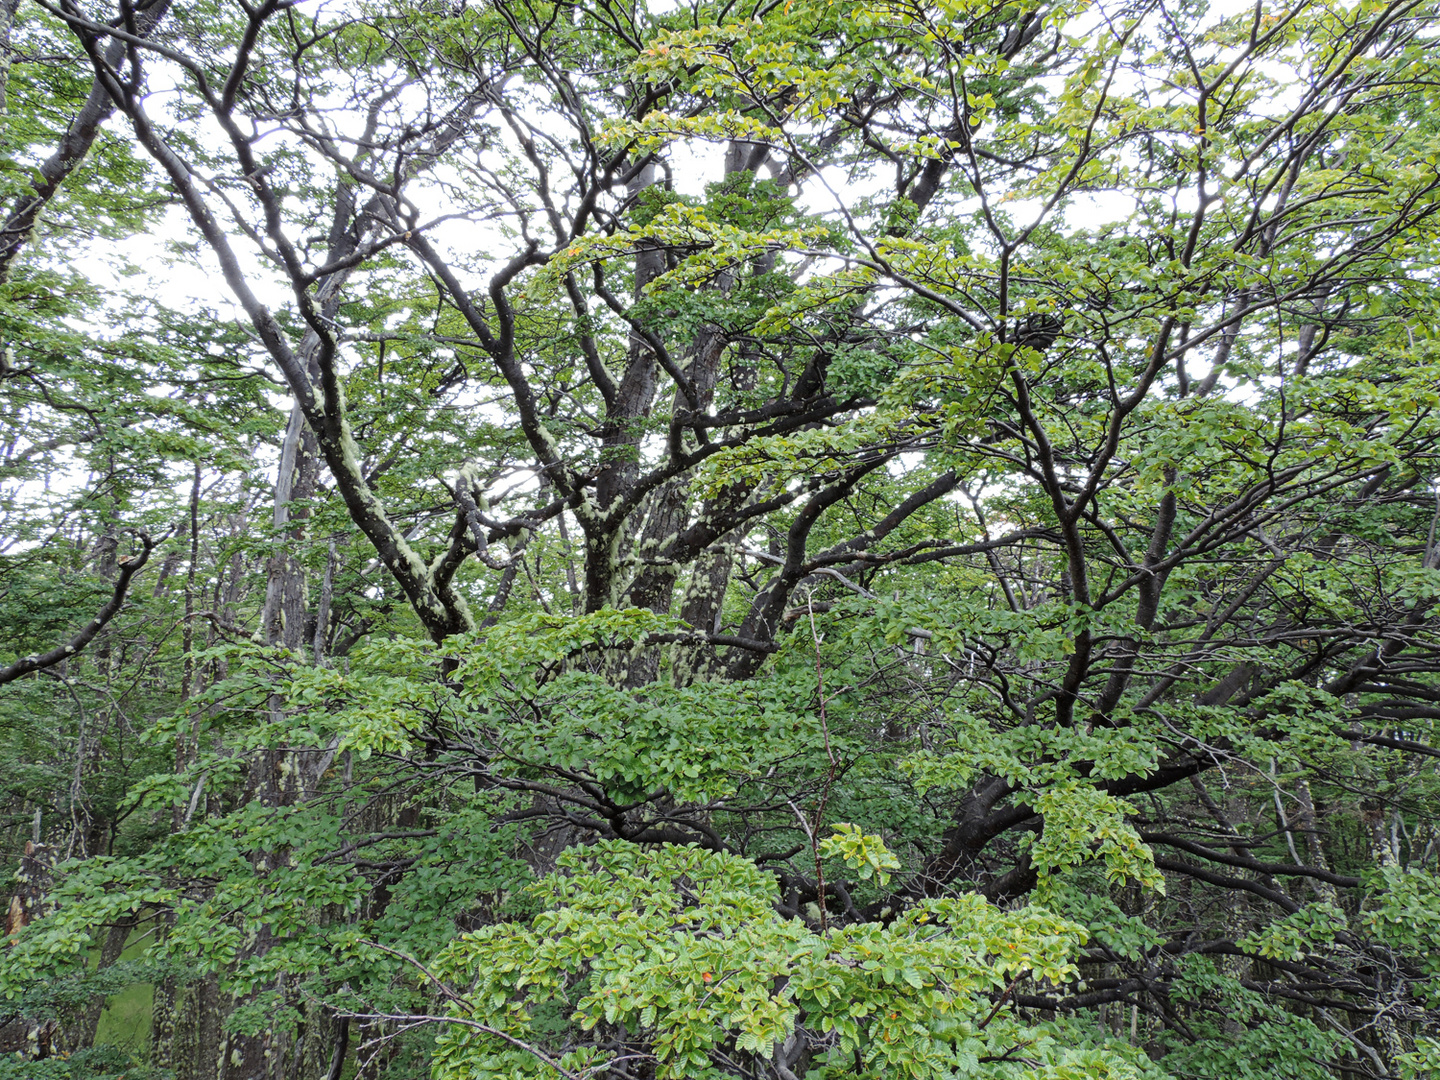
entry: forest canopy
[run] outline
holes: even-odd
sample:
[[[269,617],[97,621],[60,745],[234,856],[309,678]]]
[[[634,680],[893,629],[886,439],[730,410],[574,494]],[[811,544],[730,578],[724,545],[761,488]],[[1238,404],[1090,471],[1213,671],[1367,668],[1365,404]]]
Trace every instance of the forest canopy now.
[[[1431,0],[1049,0],[21,0],[0,0],[0,834],[14,877],[0,964],[0,1078],[172,1080],[892,1080],[1413,1079],[1440,1073],[1440,11]]]

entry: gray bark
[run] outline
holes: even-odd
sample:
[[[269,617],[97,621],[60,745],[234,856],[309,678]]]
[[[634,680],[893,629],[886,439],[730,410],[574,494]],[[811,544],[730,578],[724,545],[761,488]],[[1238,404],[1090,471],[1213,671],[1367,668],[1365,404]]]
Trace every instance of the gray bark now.
[[[601,444],[601,465],[595,488],[595,512],[580,517],[586,532],[586,611],[594,611],[617,602],[620,583],[620,548],[626,525],[613,514],[617,505],[631,490],[639,471],[639,448],[644,426],[654,402],[657,387],[658,360],[650,343],[634,328],[630,333],[626,368],[616,390],[614,403],[607,409],[604,435]],[[665,255],[661,247],[643,247],[635,257],[634,299],[639,299],[645,287],[663,272]],[[640,170],[629,185],[632,200],[657,182],[657,171],[652,163]]]

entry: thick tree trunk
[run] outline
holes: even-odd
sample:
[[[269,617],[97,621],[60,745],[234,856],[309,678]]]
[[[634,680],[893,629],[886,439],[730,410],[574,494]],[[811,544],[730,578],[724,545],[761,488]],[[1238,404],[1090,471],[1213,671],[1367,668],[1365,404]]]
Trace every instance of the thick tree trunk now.
[[[614,516],[617,505],[630,494],[639,472],[639,456],[643,427],[653,405],[657,386],[658,359],[651,345],[639,331],[630,330],[626,369],[617,387],[613,404],[607,410],[601,447],[600,471],[595,482],[594,509],[580,517],[586,533],[586,586],[585,611],[592,612],[616,603],[622,582],[620,560],[623,539],[627,531],[627,521]],[[645,287],[664,271],[665,253],[660,247],[642,247],[635,257],[634,298],[639,300]],[[642,168],[628,186],[632,200],[657,182],[657,170],[653,164]]]
[[[53,854],[48,846],[40,843],[41,817],[37,808],[33,838],[26,843],[19,868],[14,877],[16,885],[8,907],[5,929],[7,939],[47,913],[52,882],[52,866]],[[37,1060],[48,1058],[57,1048],[59,1025],[54,1019],[33,1020],[22,1013],[0,1026],[0,1053],[18,1055],[21,1059]]]
[[[691,477],[683,475],[666,482],[650,498],[650,510],[638,544],[638,569],[628,595],[630,604],[663,614],[671,612],[676,584],[683,566],[694,559],[696,552],[681,550],[680,535],[689,522]],[[720,327],[708,326],[700,330],[691,348],[691,360],[686,369],[689,393],[677,387],[672,397],[671,416],[691,411],[703,413],[711,408],[727,340]],[[769,150],[747,142],[732,142],[727,149],[724,174],[727,179],[739,172],[757,169]],[[627,685],[636,686],[651,682],[658,676],[660,652],[658,648],[643,649],[631,664],[625,680]],[[727,294],[734,280],[731,271],[720,275],[714,287]],[[708,605],[704,624],[690,623],[703,632],[710,628]],[[702,516],[717,509],[712,500],[705,503],[701,510]],[[720,569],[721,563],[709,559],[711,575]],[[690,667],[690,661],[683,660],[679,666]],[[723,574],[728,582],[728,563]]]
[[[100,1018],[107,1000],[106,995],[96,994],[84,1008],[73,1027],[67,1034],[66,1042],[70,1050],[85,1049],[94,1045]],[[102,945],[97,965],[97,972],[106,970],[118,961],[124,950],[126,942],[135,926],[134,919],[114,924],[107,929]]]
[[[184,989],[176,1016],[173,1055],[176,1080],[219,1080],[223,1071],[221,1029],[223,1020],[222,999],[217,975],[207,975]]]
[[[174,1067],[175,1036],[176,1032],[177,981],[173,976],[161,979],[154,985],[149,1048],[148,1056],[151,1069],[158,1073],[171,1071]]]
[[[722,627],[723,603],[728,587],[740,533],[738,529],[727,534],[695,560],[681,605],[680,617],[691,626],[704,633],[718,634]],[[673,652],[672,677],[676,685],[687,685],[692,682],[707,679],[718,673],[721,666],[714,648],[677,646]]]

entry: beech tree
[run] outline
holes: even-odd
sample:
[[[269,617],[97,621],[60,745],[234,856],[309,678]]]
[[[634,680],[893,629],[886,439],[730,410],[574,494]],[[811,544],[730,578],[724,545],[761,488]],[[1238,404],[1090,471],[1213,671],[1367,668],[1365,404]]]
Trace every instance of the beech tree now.
[[[8,838],[25,859],[0,964],[7,1069],[47,1077],[152,1072],[190,1078],[497,1077],[1420,1077],[1440,1068],[1440,878],[1436,866],[1440,691],[1440,355],[1434,335],[1440,227],[1437,13],[1428,3],[1307,0],[1213,10],[1200,0],[623,2],[94,4],[25,0],[6,9],[6,222],[0,241],[6,549],[0,566]],[[105,1001],[130,986],[149,994],[144,1048],[107,1048]]]

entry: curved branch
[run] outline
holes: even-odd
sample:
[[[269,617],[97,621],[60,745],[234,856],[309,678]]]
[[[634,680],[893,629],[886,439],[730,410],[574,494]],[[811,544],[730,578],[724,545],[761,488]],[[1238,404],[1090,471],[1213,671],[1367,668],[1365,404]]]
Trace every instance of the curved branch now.
[[[94,618],[66,643],[41,654],[33,654],[19,659],[0,671],[0,686],[29,674],[55,665],[80,653],[121,609],[133,578],[146,564],[154,547],[154,542],[144,531],[136,533],[142,545],[141,551],[120,561],[119,572],[110,600],[103,606]]]

